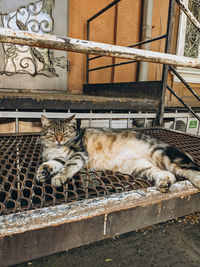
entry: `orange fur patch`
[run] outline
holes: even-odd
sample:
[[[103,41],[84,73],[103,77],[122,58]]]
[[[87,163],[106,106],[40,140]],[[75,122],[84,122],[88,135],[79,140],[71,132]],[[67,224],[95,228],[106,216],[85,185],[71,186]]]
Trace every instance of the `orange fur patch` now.
[[[96,149],[97,152],[101,152],[103,148],[102,143],[100,142],[98,142],[95,149]]]

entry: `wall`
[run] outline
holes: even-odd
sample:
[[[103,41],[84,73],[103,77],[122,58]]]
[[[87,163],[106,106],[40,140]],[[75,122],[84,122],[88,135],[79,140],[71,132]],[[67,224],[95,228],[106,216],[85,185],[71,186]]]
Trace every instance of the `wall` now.
[[[140,40],[142,0],[122,0],[118,5],[118,22],[116,36],[116,44],[126,46],[139,42]],[[75,38],[86,39],[86,20],[92,16],[111,2],[111,0],[74,0],[69,2],[69,36]],[[111,9],[99,17],[91,23],[91,36],[90,40],[112,44],[114,40],[114,31],[115,7]],[[85,81],[86,56],[82,54],[68,52],[68,57],[71,67],[68,76],[68,87],[70,92],[74,94],[82,93],[82,85]],[[168,10],[168,1],[154,0],[153,26],[152,29],[152,38],[166,33],[166,29]],[[114,68],[114,82],[125,82],[136,81],[137,75],[137,63],[126,65]],[[91,72],[90,77],[90,83],[100,83],[111,82],[111,76],[112,68]],[[112,60],[112,58],[104,57],[91,62],[90,68],[93,68],[110,64],[122,62],[125,60],[120,59]],[[150,63],[149,80],[161,80],[162,65]],[[164,51],[164,40],[160,41],[157,41],[152,45],[151,50],[156,51]]]
[[[153,18],[152,23],[152,38],[154,38],[158,36],[166,34],[167,27],[168,13],[168,9],[169,1],[166,1],[154,0]],[[149,81],[160,80],[162,79],[162,73],[163,65],[159,64],[149,63]],[[165,39],[161,39],[163,40],[156,41],[152,43],[151,47],[151,51],[164,52],[165,48]]]
[[[100,0],[102,1],[94,0],[86,0],[88,1],[80,0],[69,0],[69,37],[81,39],[86,39],[86,21],[92,16],[105,6],[110,3],[110,0]],[[68,74],[68,88],[71,93],[76,94],[82,92],[82,84],[85,83],[85,72],[86,60],[85,62],[86,55],[82,54],[68,52],[68,59],[70,63],[70,70]],[[95,25],[99,27],[96,30],[96,36],[91,35],[91,40],[97,41],[97,36],[104,37],[102,42],[109,42],[110,31],[107,25],[112,19],[113,10],[109,11],[111,18],[107,16],[102,25],[103,29],[99,30],[100,23]],[[110,59],[105,60],[109,65]],[[102,34],[104,31],[104,35]],[[108,37],[108,39],[105,38]]]

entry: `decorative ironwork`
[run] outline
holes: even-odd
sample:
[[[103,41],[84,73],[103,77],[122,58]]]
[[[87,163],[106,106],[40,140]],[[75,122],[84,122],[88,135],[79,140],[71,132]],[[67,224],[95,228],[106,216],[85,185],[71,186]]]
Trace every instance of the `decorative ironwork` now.
[[[58,76],[54,66],[58,66],[64,68],[68,65],[64,57],[55,58],[54,53],[52,50],[41,48],[37,48],[26,46],[12,44],[8,43],[9,44],[3,44],[3,48],[5,53],[5,62],[4,69],[1,74],[11,75],[16,74],[29,74],[32,76],[40,75],[44,75],[48,77],[53,77]],[[44,0],[33,3],[27,6],[23,6],[17,9],[17,11],[7,14],[1,15],[2,23],[5,28],[16,29],[28,31],[36,33],[47,34],[52,34],[54,29],[54,21],[52,13],[52,9],[54,5],[54,0]]]
[[[193,25],[191,21],[187,18],[186,30],[185,39],[184,56],[195,58],[199,57],[200,55],[199,51],[200,43],[200,35],[198,29]],[[200,21],[200,1],[198,0],[188,0],[188,7],[198,21]]]

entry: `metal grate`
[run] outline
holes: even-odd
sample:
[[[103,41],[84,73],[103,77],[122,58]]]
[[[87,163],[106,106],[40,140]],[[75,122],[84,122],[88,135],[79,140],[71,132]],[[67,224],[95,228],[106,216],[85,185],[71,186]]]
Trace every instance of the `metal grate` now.
[[[0,215],[31,209],[44,207],[91,198],[103,196],[120,192],[128,191],[151,186],[148,181],[128,175],[106,171],[100,171],[96,172],[84,169],[76,175],[64,186],[56,188],[48,182],[43,184],[35,181],[35,173],[38,167],[41,163],[41,148],[39,135],[24,135],[4,135],[0,136],[0,143],[1,147],[0,152]],[[200,163],[200,158],[199,154],[200,146],[199,138],[186,135],[161,129],[152,129],[148,130],[143,130],[143,132],[184,150],[189,153]]]

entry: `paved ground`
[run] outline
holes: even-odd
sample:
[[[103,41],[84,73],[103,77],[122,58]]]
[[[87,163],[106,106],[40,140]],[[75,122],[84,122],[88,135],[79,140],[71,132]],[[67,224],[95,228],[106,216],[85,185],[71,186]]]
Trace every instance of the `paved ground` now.
[[[153,266],[164,267],[170,266],[177,267],[200,267],[200,213],[197,213],[178,219],[172,221],[129,233],[123,235],[114,239],[110,239],[102,241],[89,245],[77,248],[61,253],[19,265],[16,267],[24,267],[28,266],[35,267],[78,267],[124,267],[128,266],[135,267],[141,266],[142,267],[148,266],[153,267]]]

